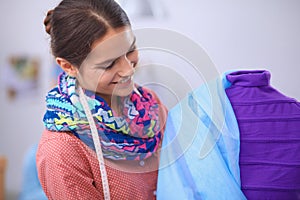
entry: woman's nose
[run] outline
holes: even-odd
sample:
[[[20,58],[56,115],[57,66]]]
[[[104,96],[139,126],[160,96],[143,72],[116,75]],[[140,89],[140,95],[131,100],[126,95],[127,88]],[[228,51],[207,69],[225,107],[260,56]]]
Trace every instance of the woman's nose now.
[[[134,63],[130,60],[128,59],[126,55],[125,55],[121,57],[120,57],[118,69],[118,74],[121,76],[130,76],[134,74]]]

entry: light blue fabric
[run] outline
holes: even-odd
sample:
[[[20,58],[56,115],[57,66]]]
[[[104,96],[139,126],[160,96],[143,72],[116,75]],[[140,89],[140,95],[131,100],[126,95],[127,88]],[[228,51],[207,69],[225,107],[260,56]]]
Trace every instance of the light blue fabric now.
[[[22,175],[22,185],[21,192],[19,196],[18,200],[47,200],[47,198],[43,190],[39,181],[38,176],[36,164],[36,158],[37,144],[34,144],[26,153],[24,159]]]
[[[240,188],[239,163],[239,131],[237,122],[232,108],[224,90],[231,85],[226,79],[224,75],[209,83],[203,85],[191,93],[173,108],[169,111],[167,123],[163,141],[158,179],[157,198],[159,200],[210,199],[228,199],[232,200],[237,199],[246,199]]]

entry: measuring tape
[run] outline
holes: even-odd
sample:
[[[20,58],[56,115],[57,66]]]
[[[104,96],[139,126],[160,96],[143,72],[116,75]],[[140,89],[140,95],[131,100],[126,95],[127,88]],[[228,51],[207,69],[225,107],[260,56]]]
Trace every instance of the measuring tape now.
[[[89,108],[88,103],[85,97],[85,95],[81,87],[79,87],[79,97],[82,104],[85,112],[87,116],[88,121],[90,125],[93,140],[96,151],[97,156],[99,163],[103,189],[104,197],[105,200],[110,200],[110,194],[108,180],[105,165],[101,147],[100,143],[97,129],[90,109]]]

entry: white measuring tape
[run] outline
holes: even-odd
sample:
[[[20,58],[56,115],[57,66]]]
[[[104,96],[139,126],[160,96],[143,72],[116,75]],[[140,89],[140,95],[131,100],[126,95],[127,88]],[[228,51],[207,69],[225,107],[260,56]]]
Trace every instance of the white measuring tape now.
[[[110,194],[108,180],[105,165],[103,156],[101,146],[99,139],[98,132],[90,109],[88,105],[88,103],[85,97],[85,95],[81,87],[79,87],[79,97],[82,104],[85,112],[87,116],[88,121],[90,125],[93,140],[96,151],[97,156],[99,163],[103,189],[104,197],[105,200],[110,200]]]

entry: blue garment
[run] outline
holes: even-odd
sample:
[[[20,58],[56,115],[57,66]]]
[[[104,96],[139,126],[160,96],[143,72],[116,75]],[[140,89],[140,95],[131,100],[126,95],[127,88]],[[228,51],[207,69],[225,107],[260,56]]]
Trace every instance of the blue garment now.
[[[224,75],[211,82],[200,87],[191,93],[173,108],[169,111],[167,123],[163,141],[158,179],[157,196],[157,200],[172,199],[189,199],[228,199],[232,200],[237,199],[246,199],[241,190],[239,166],[239,132],[238,125],[233,110],[224,90],[230,86]]]
[[[36,158],[37,144],[35,144],[26,152],[23,165],[22,178],[22,185],[21,192],[19,196],[19,200],[47,200],[47,198],[42,188],[38,178],[36,163]]]

